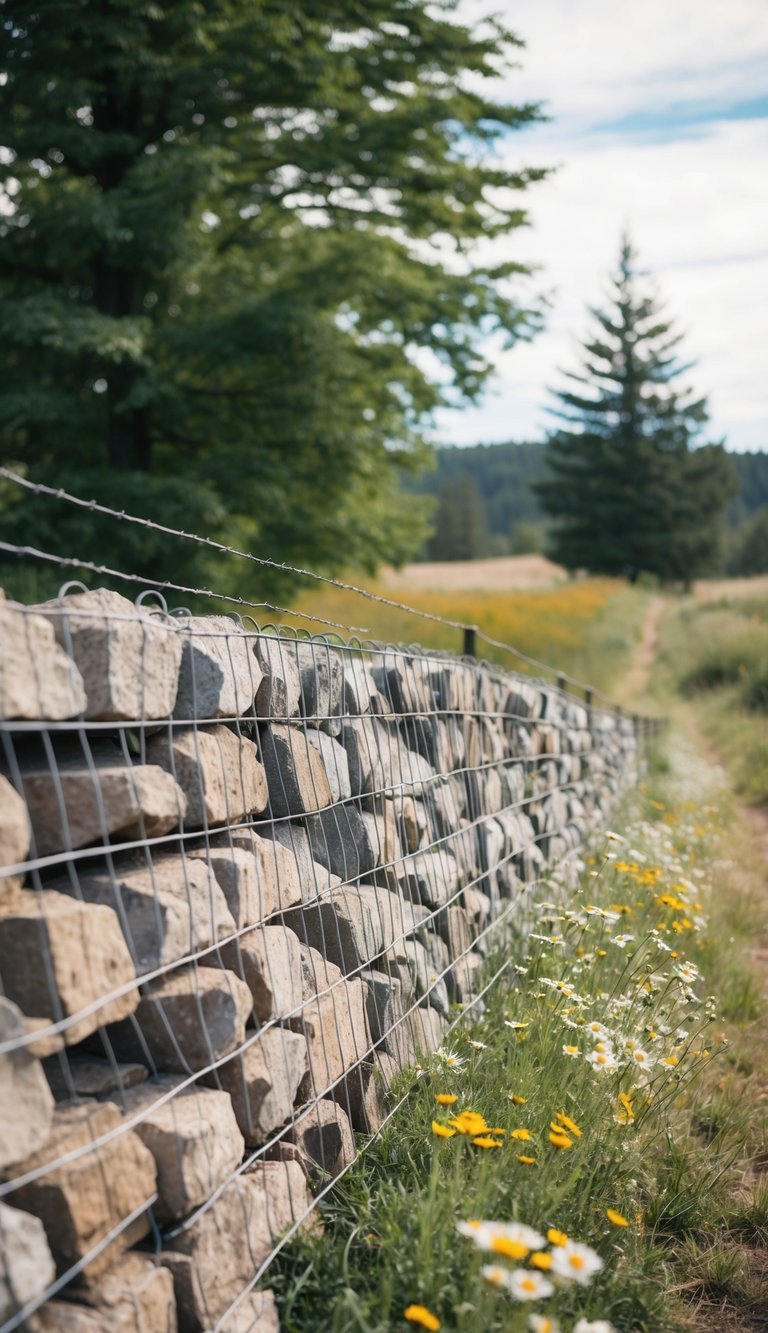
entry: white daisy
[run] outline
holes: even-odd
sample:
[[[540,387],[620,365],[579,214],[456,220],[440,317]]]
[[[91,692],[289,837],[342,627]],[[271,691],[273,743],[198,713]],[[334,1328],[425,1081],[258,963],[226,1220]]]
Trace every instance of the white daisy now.
[[[600,1256],[590,1246],[570,1240],[564,1246],[556,1247],[552,1254],[551,1273],[564,1279],[574,1281],[583,1286],[587,1286],[593,1275],[600,1271],[604,1265]]]

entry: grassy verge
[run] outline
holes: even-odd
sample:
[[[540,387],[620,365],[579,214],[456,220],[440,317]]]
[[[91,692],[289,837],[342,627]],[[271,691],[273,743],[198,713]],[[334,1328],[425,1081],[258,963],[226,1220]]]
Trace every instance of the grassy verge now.
[[[338,1333],[384,1333],[416,1327],[485,1333],[694,1328],[764,1329],[764,1292],[760,1269],[768,1231],[768,1191],[760,1183],[766,1152],[764,1091],[768,1085],[768,1057],[754,1035],[763,1009],[760,986],[747,957],[749,944],[765,923],[758,892],[765,886],[728,851],[735,816],[719,792],[689,801],[701,778],[678,760],[639,795],[617,841],[609,837],[567,901],[552,885],[526,946],[512,945],[506,981],[489,994],[486,1012],[463,1015],[450,1047],[403,1076],[394,1094],[406,1098],[398,1113],[339,1184],[323,1209],[324,1237],[303,1235],[284,1250],[271,1274],[285,1333],[321,1328]]]
[[[523,592],[434,591],[408,590],[402,599],[418,609],[456,621],[477,625],[488,635],[542,661],[558,663],[558,668],[603,689],[609,689],[617,675],[623,671],[639,632],[649,593],[612,579],[589,579],[548,589]],[[372,639],[421,644],[426,647],[461,652],[461,633],[335,588],[316,588],[299,601],[290,622],[314,632],[319,627],[301,619],[303,611],[346,625],[362,626]],[[478,650],[490,660],[518,670],[526,667],[504,651],[481,644]],[[384,596],[399,598],[390,588],[372,583],[370,589]]]
[[[756,596],[742,596],[731,600],[698,604],[690,602],[672,610],[665,623],[660,661],[668,682],[693,703],[698,724],[731,771],[736,791],[755,804],[768,802],[768,598]]]

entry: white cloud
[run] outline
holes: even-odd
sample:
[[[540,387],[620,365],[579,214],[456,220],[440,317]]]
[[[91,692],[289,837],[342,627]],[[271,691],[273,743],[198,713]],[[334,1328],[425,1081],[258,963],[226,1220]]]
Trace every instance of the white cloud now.
[[[557,382],[557,366],[573,365],[580,337],[588,328],[587,304],[599,303],[615,260],[622,226],[629,223],[644,265],[653,272],[670,316],[685,335],[684,351],[698,360],[692,382],[710,397],[714,434],[727,434],[732,447],[768,447],[768,377],[765,373],[768,296],[768,190],[764,165],[768,157],[768,120],[711,120],[661,141],[618,132],[609,136],[587,132],[587,125],[615,120],[628,112],[660,112],[667,103],[716,97],[734,104],[758,93],[754,74],[768,45],[764,0],[674,0],[646,0],[642,8],[599,0],[520,0],[506,6],[508,21],[529,43],[524,72],[509,81],[508,96],[550,99],[559,116],[556,124],[512,137],[503,150],[511,165],[563,163],[556,175],[527,195],[533,229],[515,233],[493,253],[543,265],[539,281],[554,291],[547,331],[531,345],[497,355],[498,383],[483,407],[440,416],[438,438],[460,442],[539,435],[545,427],[546,386]],[[465,0],[463,15],[482,13],[486,6]]]

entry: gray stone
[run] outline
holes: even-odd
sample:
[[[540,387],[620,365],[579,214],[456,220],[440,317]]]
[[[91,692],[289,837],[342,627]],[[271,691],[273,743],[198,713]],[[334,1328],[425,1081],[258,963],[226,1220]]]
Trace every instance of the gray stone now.
[[[75,1045],[104,1024],[122,1019],[134,1011],[139,1002],[135,970],[115,912],[109,907],[82,903],[49,889],[38,893],[22,889],[16,901],[0,907],[0,979],[5,996],[17,1004],[26,1016],[49,1019],[51,1023],[78,1017],[62,1030],[66,1045]]]
[[[61,720],[81,715],[86,707],[86,696],[82,678],[74,662],[56,642],[53,627],[46,619],[17,604],[3,601],[0,605],[0,718],[30,720]]]
[[[242,1044],[245,1038],[245,1025],[252,1008],[252,996],[246,984],[233,973],[210,967],[196,967],[167,974],[145,986],[134,1020],[111,1027],[109,1036],[116,1055],[121,1059],[151,1064],[156,1070],[188,1074],[201,1070],[214,1063]]]
[[[299,1108],[286,1135],[287,1140],[297,1146],[305,1157],[321,1169],[324,1177],[334,1177],[354,1160],[356,1150],[348,1117],[336,1101],[322,1098],[306,1108]]]
[[[133,1125],[133,1130],[153,1156],[156,1166],[158,1199],[156,1214],[160,1223],[185,1216],[207,1200],[230,1176],[243,1158],[244,1144],[228,1093],[214,1088],[184,1087],[175,1078],[162,1078],[125,1092],[122,1100],[123,1114]]]
[[[393,801],[385,800],[380,802],[380,806],[377,812],[364,811],[362,817],[363,824],[372,850],[376,867],[389,867],[403,859],[403,853]]]
[[[378,689],[371,670],[361,659],[349,658],[344,662],[344,696],[345,714],[351,717],[358,717],[371,712],[378,714],[388,714],[392,712],[391,706]]]
[[[434,711],[435,703],[430,676],[430,664],[427,659],[406,655],[394,649],[384,652],[378,666],[373,667],[372,674],[378,688],[397,714],[426,714]]]
[[[229,1094],[236,1119],[248,1147],[257,1146],[290,1117],[297,1093],[307,1071],[307,1045],[302,1035],[282,1028],[271,1027],[259,1035],[246,1050],[206,1077],[208,1081],[218,1083]]]
[[[384,1041],[402,1017],[403,1012],[402,995],[402,984],[399,978],[389,976],[385,973],[375,970],[361,972],[361,979],[366,987],[366,1012],[372,1043]]]
[[[432,1053],[441,1045],[447,1026],[446,1020],[432,1007],[419,1007],[411,1011],[406,1021],[409,1023],[416,1053]]]
[[[309,742],[320,754],[330,787],[333,802],[345,801],[352,796],[349,773],[349,766],[346,749],[325,732],[307,727],[306,736]]]
[[[86,718],[122,721],[169,717],[175,703],[182,644],[179,635],[166,618],[137,607],[119,594],[104,588],[70,595],[35,607],[51,623],[58,641],[73,657],[82,676],[87,696]]]
[[[69,880],[56,881],[56,887],[62,891],[83,898],[87,903],[102,904],[115,909],[121,922],[125,939],[139,974],[195,953],[231,936],[236,928],[222,891],[209,868],[201,860],[168,855],[157,857],[150,865],[116,866],[113,873],[83,871],[74,886]]]
[[[268,835],[286,851],[293,861],[299,881],[301,900],[309,903],[341,882],[339,878],[329,872],[327,868],[314,860],[306,828],[291,822],[274,823]]]
[[[172,739],[166,734],[153,736],[147,744],[147,758],[172,774],[187,797],[186,828],[194,828],[235,822],[244,816],[264,812],[268,800],[266,779],[255,744],[246,738],[237,736],[225,726],[218,725],[207,728],[184,728],[174,731]]]
[[[147,1067],[137,1063],[118,1063],[79,1051],[70,1051],[63,1062],[54,1056],[46,1061],[45,1070],[48,1083],[57,1101],[86,1097],[95,1098],[110,1097],[119,1101],[121,1093],[145,1081],[148,1076]]]
[[[0,1202],[0,1301],[0,1323],[4,1324],[28,1303],[40,1297],[55,1278],[55,1264],[49,1248],[43,1223],[36,1217]]]
[[[38,1149],[45,1143],[51,1128],[53,1109],[53,1098],[39,1060],[30,1054],[28,1047],[21,1045],[0,1053],[0,1169]],[[23,1018],[18,1007],[0,995],[0,1046],[8,1042],[23,1040],[26,1034]]]
[[[332,890],[327,898],[286,915],[286,922],[296,933],[301,941],[314,947],[333,963],[349,972],[374,959],[404,935],[412,933],[427,916],[424,910],[405,901],[384,888],[363,884],[352,887],[342,887]]]
[[[319,814],[308,816],[305,820],[311,853],[315,861],[324,866],[332,873],[347,883],[367,874],[372,870],[378,859],[378,847],[374,845],[375,830],[365,823],[365,818],[353,804],[334,805]]]
[[[389,966],[395,965],[398,970],[396,974],[402,979],[403,964],[410,975],[412,985],[417,996],[425,999],[428,1004],[447,1016],[450,1009],[446,984],[440,977],[442,967],[436,964],[422,943],[415,940],[407,939],[396,944],[385,956]]]
[[[455,858],[441,846],[415,853],[404,865],[412,895],[428,907],[433,908],[446,905],[456,896],[461,882],[459,871]]]
[[[286,641],[277,636],[258,634],[255,639],[256,655],[264,675],[256,696],[256,711],[259,717],[273,721],[294,717],[299,711],[300,688],[299,675],[292,647],[286,645]]]
[[[307,856],[303,859],[289,844],[291,826],[282,826],[287,830],[284,843],[276,837],[262,836],[248,829],[231,830],[223,834],[217,834],[210,840],[210,851],[200,850],[191,853],[209,863],[224,894],[230,911],[239,929],[254,924],[301,901],[303,896],[311,896],[307,886],[311,876],[312,863],[304,829],[296,829],[297,841],[302,837]],[[327,887],[329,876],[325,870],[320,870],[323,885]]]
[[[267,779],[271,812],[277,818],[320,810],[330,805],[333,799],[329,780],[320,753],[309,742],[307,734],[302,727],[272,724],[262,730],[261,736],[262,752]]]
[[[276,1239],[308,1212],[311,1204],[303,1171],[297,1162],[261,1162],[254,1164],[254,1170],[237,1177],[222,1192],[210,1207],[200,1213],[189,1227],[172,1238],[175,1250],[163,1250],[159,1260],[173,1272],[181,1328],[190,1333],[205,1333],[226,1316],[225,1328],[229,1328],[229,1309],[247,1288],[256,1270],[267,1258]]]
[[[184,794],[170,775],[155,765],[130,766],[126,764],[99,765],[92,768],[57,765],[56,775],[49,769],[22,768],[21,780],[33,830],[37,854],[43,856],[96,843],[105,843],[116,834],[126,841],[162,835],[176,826],[184,817],[187,806]]]
[[[337,1088],[334,1095],[348,1116],[352,1127],[355,1131],[371,1134],[377,1131],[383,1124],[386,1116],[386,1093],[401,1064],[383,1051],[376,1051],[371,1062],[362,1062],[351,1071]]]
[[[455,960],[470,950],[472,941],[472,935],[467,911],[462,906],[454,905],[447,908],[437,916],[435,923],[446,946],[451,959]]]
[[[299,672],[301,693],[300,700],[301,712],[305,718],[318,720],[321,726],[332,734],[338,734],[339,726],[338,719],[343,710],[344,684],[344,662],[341,654],[321,640],[314,641],[292,641],[291,646],[294,651]]]
[[[402,841],[408,853],[411,854],[426,846],[429,841],[429,825],[427,813],[422,802],[408,796],[401,797],[395,796],[391,803],[398,819],[400,824]]]
[[[92,1279],[103,1273],[118,1256],[150,1231],[149,1209],[154,1201],[156,1178],[154,1159],[135,1134],[128,1130],[112,1134],[123,1125],[119,1109],[111,1103],[82,1102],[58,1107],[54,1114],[53,1129],[44,1147],[15,1164],[13,1174],[18,1177],[48,1166],[44,1173],[15,1191],[14,1198],[21,1207],[41,1218],[58,1268],[61,1272],[82,1260],[135,1211],[139,1215],[87,1264],[85,1274]],[[73,1156],[56,1167],[51,1164],[69,1155]],[[104,1137],[105,1141],[94,1147],[94,1141]]]
[[[31,828],[25,801],[5,777],[0,774],[0,898],[11,892],[22,883],[23,875],[9,876],[3,874],[3,868],[21,864],[28,859],[31,839]]]
[[[37,1312],[30,1324],[30,1333],[177,1333],[177,1317],[172,1274],[147,1256],[130,1251],[84,1291],[76,1291],[83,1301],[49,1301]]]
[[[301,1015],[291,1021],[291,1026],[306,1037],[309,1057],[309,1073],[301,1091],[304,1100],[329,1094],[345,1072],[367,1056],[371,1045],[367,1028],[365,1008],[365,988],[360,980],[346,981],[335,982],[332,989],[305,1002]]]
[[[180,617],[175,618],[183,647],[174,716],[187,721],[215,718],[233,718],[253,714],[255,696],[262,682],[263,674],[255,652],[256,638],[246,633],[232,618],[225,616]]]
[[[252,991],[254,1016],[260,1023],[287,1016],[300,1007],[302,999],[302,954],[299,939],[286,925],[257,926],[221,950],[222,964],[242,978]]]

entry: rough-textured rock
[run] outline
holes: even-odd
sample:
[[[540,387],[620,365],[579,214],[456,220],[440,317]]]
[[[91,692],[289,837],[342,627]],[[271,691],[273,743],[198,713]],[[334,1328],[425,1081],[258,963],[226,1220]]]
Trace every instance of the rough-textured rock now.
[[[466,910],[462,906],[454,905],[448,907],[435,918],[435,926],[447,947],[450,958],[455,960],[470,950],[472,941],[472,934],[468,915]]]
[[[51,890],[36,893],[23,889],[14,901],[0,907],[0,980],[4,994],[28,1016],[50,1019],[52,1023],[82,1015],[62,1030],[67,1046],[78,1043],[103,1024],[121,1019],[135,1011],[140,997],[135,986],[135,970],[115,912],[109,907],[83,903]]]
[[[365,818],[352,803],[334,805],[320,814],[309,816],[305,820],[311,853],[315,861],[324,866],[332,873],[347,883],[369,873],[376,863],[378,851],[374,844],[369,827],[365,824]]]
[[[3,1325],[29,1302],[40,1297],[55,1278],[55,1264],[49,1248],[44,1226],[38,1218],[0,1201],[0,1321]]]
[[[385,889],[363,884],[335,889],[323,900],[286,915],[286,923],[295,931],[302,943],[309,944],[338,966],[349,972],[380,955],[397,939],[414,931],[427,915],[426,911],[407,902]]]
[[[256,1270],[266,1259],[275,1240],[306,1213],[310,1204],[305,1177],[300,1165],[294,1162],[263,1162],[254,1165],[259,1168],[235,1178],[222,1192],[212,1205],[200,1213],[188,1228],[175,1235],[169,1243],[175,1248],[162,1251],[160,1261],[172,1270],[181,1327],[189,1333],[205,1333],[227,1314],[225,1329],[229,1327],[228,1309],[248,1287]]]
[[[374,1044],[386,1039],[387,1035],[393,1030],[401,1018],[403,1013],[402,994],[402,985],[399,979],[377,970],[373,969],[361,973],[361,979],[366,987],[366,1011],[371,1038]]]
[[[322,1098],[306,1108],[299,1108],[285,1138],[298,1147],[304,1156],[321,1169],[324,1177],[334,1177],[355,1158],[355,1147],[349,1120],[341,1106],[335,1101]]]
[[[302,1004],[302,961],[301,946],[297,935],[284,924],[257,927],[221,949],[221,963],[242,978],[252,991],[254,1017],[260,1022],[289,1015]]]
[[[330,805],[333,799],[331,788],[320,753],[310,742],[303,727],[270,723],[261,733],[262,752],[267,779],[271,812],[277,818],[320,810]]]
[[[70,1051],[63,1061],[54,1056],[46,1060],[45,1073],[51,1090],[58,1102],[79,1098],[93,1098],[110,1097],[119,1103],[122,1092],[144,1082],[149,1075],[146,1066],[136,1063],[118,1063],[79,1051]]]
[[[217,725],[206,728],[184,728],[174,731],[172,739],[166,734],[156,735],[147,743],[147,758],[172,774],[188,799],[184,826],[192,828],[235,822],[244,816],[261,813],[267,806],[266,780],[256,745],[246,738],[237,736],[227,726]]]
[[[331,888],[340,883],[339,878],[331,873],[327,868],[314,860],[306,829],[294,822],[276,822],[269,832],[269,836],[277,843],[284,848],[295,864],[295,869],[299,880],[301,901],[309,902],[324,894]],[[283,906],[290,905],[284,901]]]
[[[208,867],[201,860],[172,856],[158,856],[150,867],[145,864],[116,866],[114,876],[106,872],[82,872],[75,886],[68,880],[57,881],[57,888],[82,897],[87,903],[102,904],[115,909],[121,921],[125,939],[139,974],[181,958],[231,936],[236,928],[221,889]]]
[[[199,966],[170,973],[145,986],[134,1020],[113,1026],[108,1033],[117,1058],[149,1064],[159,1071],[188,1074],[207,1067],[232,1051],[244,1041],[246,1022],[252,1009],[252,995],[246,984],[233,973],[215,968]]]
[[[227,1333],[280,1333],[280,1325],[276,1301],[273,1292],[267,1289],[261,1289],[246,1295],[227,1318]]]
[[[32,1056],[25,1045],[0,1053],[0,1169],[38,1149],[45,1143],[51,1128],[53,1109],[53,1098],[39,1060]],[[23,1039],[26,1031],[22,1016],[18,1008],[9,1000],[0,996],[0,1045]]]
[[[313,728],[307,728],[306,735],[307,739],[320,755],[330,787],[333,803],[348,800],[351,795],[348,758],[345,749],[327,733]]]
[[[262,836],[248,829],[238,829],[215,835],[210,842],[210,851],[198,850],[191,854],[209,863],[224,894],[230,911],[239,928],[256,924],[275,913],[288,908],[301,901],[305,893],[305,882],[309,882],[312,863],[308,850],[304,861],[289,847],[276,838]],[[307,847],[305,830],[296,829],[297,838],[302,834]],[[323,881],[327,884],[328,872],[322,871]],[[285,833],[286,844],[290,835]],[[282,826],[287,830],[294,826]]]
[[[426,1007],[419,1006],[411,1011],[406,1020],[410,1026],[416,1052],[429,1053],[434,1051],[441,1045],[447,1025],[446,1021],[432,1006]]]
[[[35,1315],[29,1333],[156,1333],[176,1333],[178,1325],[172,1275],[167,1269],[159,1266],[147,1256],[132,1252],[126,1254],[84,1292],[77,1291],[83,1302],[50,1301]]]
[[[400,839],[397,819],[395,813],[394,802],[387,800],[381,802],[377,812],[364,811],[362,817],[363,824],[372,850],[374,867],[384,867],[387,871],[400,862],[404,854]]]
[[[184,794],[171,776],[156,765],[130,765],[119,763],[108,765],[58,766],[55,774],[48,768],[24,768],[20,776],[32,826],[37,853],[42,856],[95,843],[104,843],[117,835],[124,841],[161,835],[171,830],[184,818],[187,806]]]
[[[430,677],[430,665],[427,659],[407,655],[396,648],[384,652],[379,663],[372,668],[372,674],[377,686],[398,714],[427,714],[436,707]]]
[[[338,734],[339,727],[338,718],[343,710],[344,678],[344,663],[342,654],[324,642],[319,641],[294,641],[291,645],[295,653],[300,679],[301,695],[300,702],[301,712],[305,718],[315,720],[331,734]]]
[[[392,805],[401,829],[401,841],[409,855],[428,845],[429,840],[429,826],[427,813],[423,804],[412,797],[404,796],[393,800]]]
[[[253,714],[254,701],[263,676],[255,651],[255,636],[246,633],[234,620],[226,616],[179,617],[175,618],[183,647],[174,716],[185,721],[215,718],[231,718]]]
[[[263,1032],[245,1051],[207,1077],[209,1081],[219,1083],[231,1097],[235,1116],[246,1143],[250,1147],[263,1142],[290,1117],[297,1092],[307,1070],[307,1051],[305,1039],[298,1033],[281,1028],[272,1027]]]
[[[260,634],[255,638],[255,650],[258,662],[264,674],[256,696],[256,712],[260,718],[276,721],[293,717],[299,712],[300,687],[298,670],[292,647],[287,645],[285,640],[275,636]]]
[[[392,714],[391,706],[378,689],[371,670],[362,660],[349,657],[344,661],[344,713],[352,717],[361,716],[370,712],[377,714]]]
[[[86,716],[90,719],[116,720],[155,719],[169,716],[175,701],[182,642],[175,629],[166,618],[137,607],[119,594],[105,589],[95,589],[42,604],[36,608],[52,625],[58,642],[72,655],[82,676],[87,696]]]
[[[61,720],[82,714],[86,705],[86,696],[82,678],[74,662],[56,642],[53,627],[45,618],[11,602],[0,602],[0,718],[31,720]]]
[[[403,974],[405,968],[417,996],[425,998],[428,1004],[447,1016],[449,1009],[449,1002],[445,983],[440,977],[441,967],[435,963],[423,944],[414,939],[407,939],[397,943],[385,954],[384,959],[389,971],[394,970],[406,987],[407,982]],[[421,938],[428,939],[431,946],[435,941],[425,934]],[[404,988],[404,1004],[408,993]]]
[[[363,1062],[354,1068],[334,1090],[334,1096],[346,1113],[354,1130],[363,1133],[373,1133],[381,1127],[386,1115],[386,1093],[395,1075],[405,1061],[400,1062],[378,1049],[370,1062]],[[410,1059],[413,1053],[410,1047]]]
[[[158,1200],[155,1211],[160,1222],[182,1217],[201,1205],[230,1176],[242,1159],[244,1145],[228,1092],[196,1086],[181,1087],[178,1079],[161,1078],[127,1091],[122,1099],[123,1113],[129,1121],[136,1121],[133,1130],[152,1154],[156,1165]]]
[[[309,1073],[301,1094],[305,1097],[328,1095],[342,1075],[358,1061],[366,1057],[371,1045],[367,1027],[365,1008],[365,989],[361,980],[335,982],[332,989],[305,1003],[300,1016],[291,1021],[292,1028],[306,1036],[309,1061]]]
[[[25,801],[5,777],[0,774],[0,901],[22,883],[23,875],[9,876],[3,874],[3,868],[21,864],[26,861],[29,853],[31,837],[31,827]]]
[[[86,1274],[94,1278],[106,1270],[116,1257],[150,1231],[149,1209],[154,1199],[156,1179],[154,1159],[135,1134],[127,1130],[94,1147],[94,1141],[109,1134],[123,1124],[119,1109],[111,1103],[82,1102],[56,1108],[52,1131],[44,1147],[14,1165],[14,1175],[23,1176],[74,1153],[71,1159],[51,1168],[13,1193],[20,1207],[41,1217],[59,1273],[87,1257],[111,1232],[135,1212],[139,1215],[87,1264]]]

